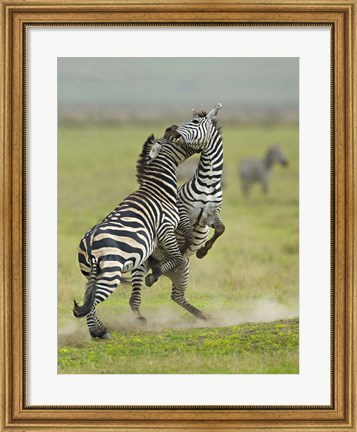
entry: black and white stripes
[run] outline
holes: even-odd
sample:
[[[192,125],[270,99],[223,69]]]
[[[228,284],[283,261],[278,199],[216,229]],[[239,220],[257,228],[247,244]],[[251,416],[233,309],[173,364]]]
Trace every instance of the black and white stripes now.
[[[174,233],[179,221],[179,216],[176,204],[177,187],[176,182],[176,173],[177,165],[195,152],[187,146],[178,145],[165,139],[157,140],[151,135],[144,144],[137,166],[137,176],[140,180],[140,188],[130,195],[113,210],[109,215],[87,232],[80,243],[78,255],[81,271],[89,278],[84,303],[81,307],[74,301],[74,315],[79,318],[86,316],[88,328],[92,337],[108,338],[107,330],[96,316],[96,306],[110,296],[123,280],[122,274],[137,268],[149,258],[158,243],[168,252],[165,258],[156,269],[155,277],[176,267],[182,263],[182,255],[179,249]]]
[[[172,137],[184,145],[188,144],[202,151],[196,172],[192,178],[179,189],[177,203],[181,222],[175,232],[179,246],[184,251],[187,258],[195,253],[199,258],[203,258],[219,236],[223,234],[225,227],[220,218],[220,213],[222,202],[222,193],[221,182],[223,166],[223,146],[220,128],[217,127],[216,116],[221,106],[219,103],[209,114],[194,112],[191,120],[178,126],[174,125],[166,130],[166,136]],[[188,284],[189,270],[188,258],[176,270],[165,274],[172,282],[172,292],[171,296],[174,301],[200,319],[206,319],[206,315],[186,301],[185,292]],[[139,309],[141,300],[141,290],[144,276],[150,263],[147,263],[133,272],[133,287],[130,302],[133,311],[139,319],[143,319]],[[163,259],[164,255],[161,250],[156,249],[152,256],[159,262]],[[214,228],[213,238],[207,241],[210,227]],[[192,240],[187,246],[187,238]]]
[[[177,140],[195,146],[199,146],[202,150],[197,169],[192,179],[184,184],[178,191],[178,207],[181,221],[185,214],[189,216],[193,232],[193,242],[186,253],[188,255],[195,253],[199,258],[203,258],[216,240],[224,231],[224,225],[220,218],[220,214],[222,203],[222,189],[221,182],[223,171],[223,145],[221,131],[217,126],[216,117],[218,111],[222,105],[217,104],[215,108],[207,114],[193,112],[193,118],[189,122],[179,125],[175,134]],[[209,231],[209,226],[215,229],[213,238],[203,245],[207,238]]]
[[[86,317],[88,329],[92,337],[105,338],[109,336],[105,327],[96,315],[96,307],[110,296],[124,279],[122,274],[132,272],[132,294],[130,298],[130,304],[137,317],[143,319],[139,311],[143,281],[148,269],[153,271],[146,276],[145,282],[149,287],[163,274],[172,280],[172,292],[171,297],[174,301],[200,319],[206,319],[206,315],[187,301],[185,295],[189,277],[189,257],[195,253],[200,258],[204,257],[215,241],[224,231],[224,225],[220,218],[222,199],[221,181],[223,166],[223,144],[220,130],[217,126],[216,117],[222,104],[218,104],[207,114],[194,112],[191,121],[167,128],[164,138],[156,139],[151,135],[145,142],[137,164],[137,177],[140,187],[123,201],[106,217],[87,232],[80,242],[78,256],[80,268],[88,280],[83,305],[74,302],[73,312],[76,317]],[[194,176],[177,191],[176,174],[177,166],[197,151],[202,153]],[[211,226],[214,230],[214,236],[207,241]]]

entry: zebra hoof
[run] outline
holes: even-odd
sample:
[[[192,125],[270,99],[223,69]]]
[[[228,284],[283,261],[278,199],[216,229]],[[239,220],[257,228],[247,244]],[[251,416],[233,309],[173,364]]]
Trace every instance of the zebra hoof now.
[[[110,334],[108,333],[106,329],[101,329],[103,330],[99,330],[91,331],[90,334],[93,339],[98,338],[103,339],[107,339],[111,338]]]
[[[154,274],[150,273],[152,274],[148,274],[145,279],[145,284],[149,287],[150,287],[157,281],[157,277]]]
[[[195,313],[195,317],[198,319],[202,321],[206,321],[207,322],[211,320],[212,316],[209,314],[201,312],[203,311],[199,311]]]
[[[111,337],[111,336],[107,331],[105,334],[101,336],[101,339],[110,339]]]
[[[137,317],[137,319],[140,323],[141,324],[146,325],[147,323],[147,319],[145,317],[141,316],[139,317]]]
[[[197,258],[201,259],[205,257],[206,256],[208,251],[203,247],[204,248],[199,249],[196,253]]]

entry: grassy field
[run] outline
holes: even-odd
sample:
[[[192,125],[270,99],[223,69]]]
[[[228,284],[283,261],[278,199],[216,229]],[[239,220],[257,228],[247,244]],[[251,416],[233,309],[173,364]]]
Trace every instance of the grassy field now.
[[[204,260],[191,259],[190,283],[187,293],[188,300],[211,316],[211,320],[204,326],[170,300],[170,285],[168,279],[163,278],[151,288],[143,287],[142,312],[149,322],[146,327],[140,327],[132,316],[128,302],[130,293],[130,287],[120,286],[113,296],[99,306],[98,314],[111,332],[112,339],[105,341],[91,341],[84,320],[76,320],[71,311],[73,299],[82,300],[86,280],[79,271],[76,254],[79,241],[85,232],[112,210],[114,206],[137,187],[135,179],[135,164],[145,138],[152,132],[160,137],[167,124],[132,125],[80,127],[63,127],[59,128],[58,163],[58,294],[59,373],[298,373],[298,255],[299,251],[298,129],[292,126],[249,127],[223,125],[225,172],[225,184],[222,217],[227,229]],[[247,156],[262,157],[268,146],[276,142],[280,143],[289,163],[287,168],[275,167],[268,196],[263,195],[257,184],[248,199],[242,197],[237,172],[238,161]]]

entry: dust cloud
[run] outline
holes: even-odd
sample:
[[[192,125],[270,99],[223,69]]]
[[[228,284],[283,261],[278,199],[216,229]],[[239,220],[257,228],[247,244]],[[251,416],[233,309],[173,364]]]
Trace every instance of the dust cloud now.
[[[147,319],[146,323],[135,319],[134,315],[129,310],[126,314],[119,316],[110,315],[105,317],[105,324],[109,332],[142,331],[142,332],[159,331],[171,329],[180,329],[203,328],[232,326],[252,322],[270,322],[297,317],[299,313],[297,308],[289,308],[272,299],[259,299],[255,301],[250,301],[245,304],[241,302],[238,309],[231,309],[219,308],[217,304],[214,311],[204,311],[208,319],[207,321],[195,320],[189,313],[184,311],[175,304],[164,306],[146,313],[142,312]],[[58,329],[58,342],[59,346],[79,346],[90,338],[87,328],[85,319],[78,320],[74,318],[72,322]],[[98,314],[100,317],[100,310]]]

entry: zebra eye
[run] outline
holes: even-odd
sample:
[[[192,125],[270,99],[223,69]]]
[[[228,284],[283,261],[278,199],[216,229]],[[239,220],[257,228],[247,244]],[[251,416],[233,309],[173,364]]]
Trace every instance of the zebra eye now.
[[[192,123],[195,124],[199,124],[199,121],[197,120],[192,120]]]

